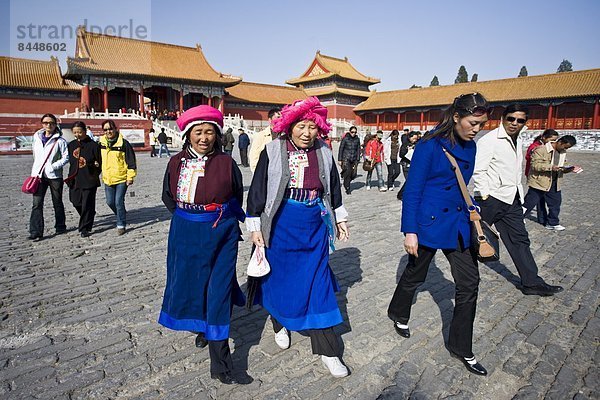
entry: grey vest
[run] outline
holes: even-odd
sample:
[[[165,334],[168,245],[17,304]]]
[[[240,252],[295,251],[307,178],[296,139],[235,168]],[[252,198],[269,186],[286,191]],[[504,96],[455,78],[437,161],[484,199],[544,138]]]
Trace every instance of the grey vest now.
[[[270,238],[273,219],[277,212],[283,200],[285,190],[290,179],[290,172],[288,166],[287,141],[284,139],[277,139],[269,143],[265,147],[269,161],[268,170],[267,194],[265,208],[260,217],[262,234],[265,242],[266,247],[270,247]],[[331,205],[331,190],[330,173],[333,166],[333,158],[331,150],[318,139],[315,142],[319,171],[319,177],[324,189],[323,198],[323,202],[326,208],[333,227],[336,227],[335,215],[332,210]]]

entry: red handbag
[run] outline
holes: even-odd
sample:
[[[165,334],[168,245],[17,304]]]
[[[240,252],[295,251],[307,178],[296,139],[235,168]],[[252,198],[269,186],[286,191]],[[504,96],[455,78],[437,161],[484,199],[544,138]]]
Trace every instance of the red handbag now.
[[[48,160],[51,154],[59,139],[56,139],[46,158],[43,163],[39,172],[36,176],[31,176],[27,177],[22,185],[21,189],[23,193],[34,194],[37,192],[39,185],[41,181],[41,176],[46,163]]]

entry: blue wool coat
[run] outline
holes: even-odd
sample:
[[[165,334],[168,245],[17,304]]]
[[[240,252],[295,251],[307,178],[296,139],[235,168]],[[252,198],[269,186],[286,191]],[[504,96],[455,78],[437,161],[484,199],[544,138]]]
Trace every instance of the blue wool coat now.
[[[411,161],[411,165],[404,191],[401,227],[402,233],[417,233],[419,244],[436,249],[457,249],[460,237],[464,248],[469,247],[471,229],[468,209],[459,188],[455,173],[442,148],[446,148],[456,159],[466,183],[471,179],[475,162],[476,146],[474,141],[460,141],[454,146],[448,139],[440,138],[432,138],[418,143]]]

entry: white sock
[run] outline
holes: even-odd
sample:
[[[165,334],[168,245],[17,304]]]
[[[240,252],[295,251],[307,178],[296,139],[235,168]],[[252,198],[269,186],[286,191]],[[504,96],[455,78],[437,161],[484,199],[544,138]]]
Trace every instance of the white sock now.
[[[400,324],[399,322],[396,322],[396,326],[401,329],[408,329],[408,325],[404,324]]]

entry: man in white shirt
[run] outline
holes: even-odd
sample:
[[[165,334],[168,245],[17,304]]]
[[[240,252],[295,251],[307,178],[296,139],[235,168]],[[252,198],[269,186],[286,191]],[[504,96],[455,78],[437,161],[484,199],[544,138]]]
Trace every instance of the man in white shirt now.
[[[524,224],[522,206],[524,195],[522,184],[523,155],[521,133],[527,120],[528,114],[528,109],[522,105],[511,104],[504,111],[501,125],[496,129],[491,131],[478,140],[476,159],[473,176],[475,199],[480,203],[482,219],[489,224],[494,224],[516,267],[521,279],[521,291],[527,295],[551,296],[563,290],[561,286],[548,285],[538,274],[538,268],[530,249],[530,240]]]

